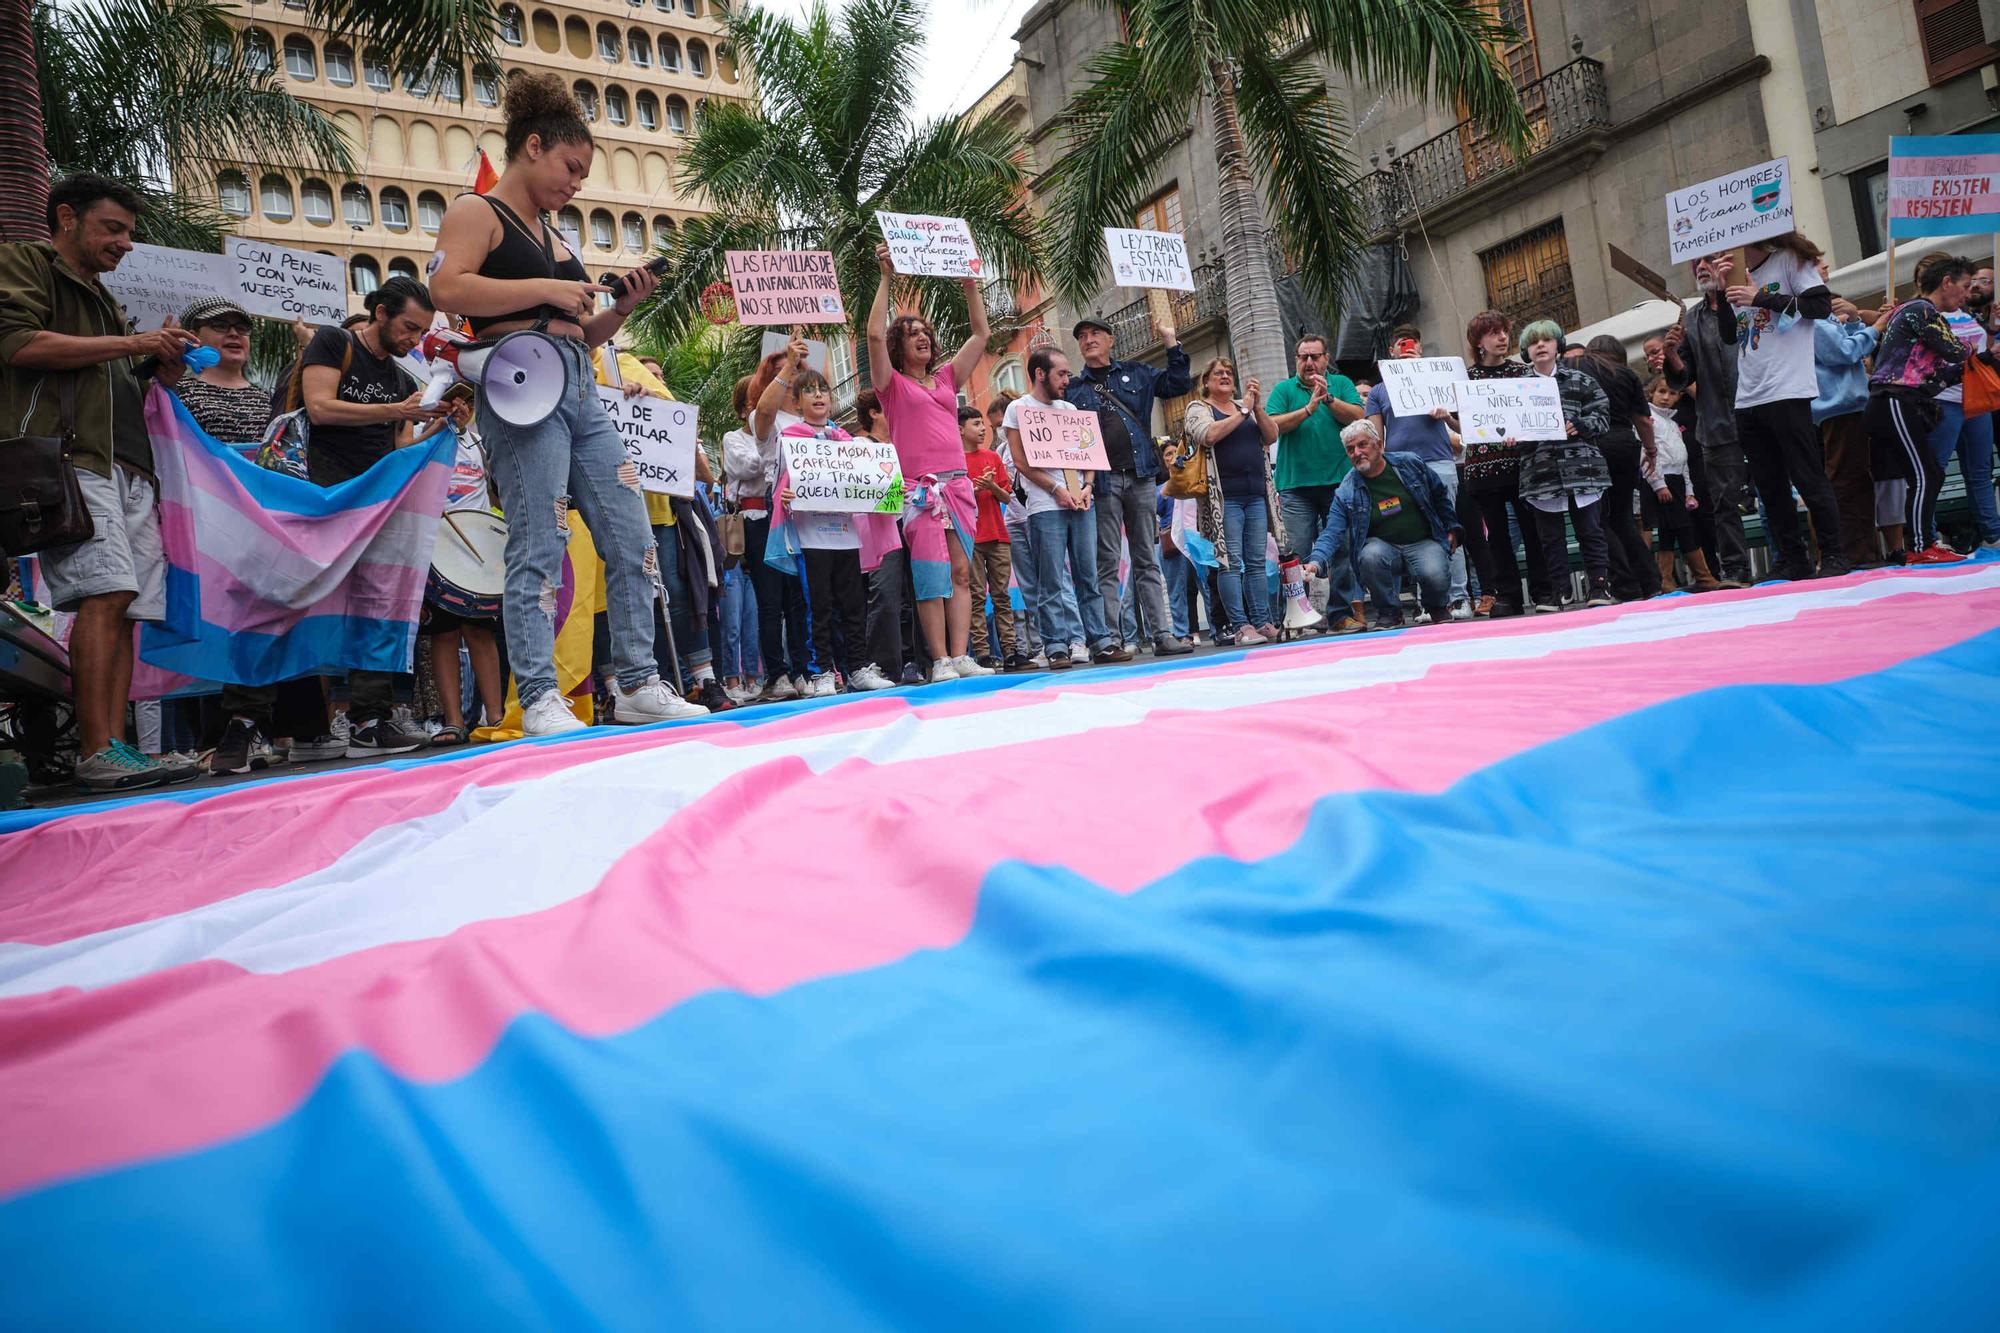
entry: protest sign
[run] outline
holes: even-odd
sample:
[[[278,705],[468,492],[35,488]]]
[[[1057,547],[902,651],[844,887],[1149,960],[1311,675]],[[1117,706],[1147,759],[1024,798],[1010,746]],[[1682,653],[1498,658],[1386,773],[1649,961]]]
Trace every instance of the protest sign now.
[[[828,344],[821,340],[807,338],[806,367],[824,375],[828,373]],[[766,332],[761,338],[759,356],[760,361],[776,353],[784,353],[790,341],[788,333]]]
[[[1031,406],[1023,401],[1018,416],[1018,425],[1026,458],[1033,467],[1084,471],[1109,469],[1110,463],[1095,413]]]
[[[920,215],[906,215],[877,210],[875,216],[882,230],[895,271],[902,274],[954,278],[979,277],[981,265],[969,228],[963,219]]]
[[[1611,268],[1632,281],[1656,299],[1678,303],[1662,276],[1641,263],[1637,259],[1615,245],[1607,245]]]
[[[725,255],[739,323],[750,325],[780,325],[847,322],[831,252],[823,251],[726,251]]]
[[[1518,440],[1555,440],[1567,437],[1559,389],[1554,378],[1531,374],[1524,377],[1458,382],[1456,389],[1462,439],[1469,443],[1494,443],[1510,438]]]
[[[1733,249],[1758,240],[1794,230],[1789,160],[1783,157],[1726,174],[1666,195],[1671,263],[1680,264],[1711,253]]]
[[[788,507],[800,512],[901,514],[904,506],[904,483],[893,444],[860,437],[846,441],[788,436],[782,438],[789,484],[794,496]]]
[[[231,235],[225,239],[225,255],[232,261],[233,279],[240,303],[249,314],[287,321],[298,318],[311,325],[338,324],[347,316],[347,265],[341,258]]]
[[[119,300],[139,331],[159,329],[169,317],[176,319],[194,300],[235,293],[234,264],[225,256],[137,243],[116,269],[101,276],[104,286]]]
[[[1457,402],[1456,386],[1467,378],[1463,358],[1453,357],[1386,359],[1377,363],[1381,381],[1396,416],[1411,417],[1424,415],[1439,407],[1455,411]]]
[[[1948,136],[1891,136],[1887,207],[1889,236],[1897,239],[2000,231],[2000,192],[1996,192],[1996,180],[2000,180],[2000,135],[1956,135]]]
[[[1114,283],[1119,286],[1194,291],[1194,286],[1185,238],[1177,233],[1107,227],[1103,229],[1112,264]]]
[[[599,385],[598,394],[621,437],[629,459],[637,467],[641,489],[690,499],[694,493],[698,410],[695,404],[677,402],[646,394],[628,399],[618,390]]]

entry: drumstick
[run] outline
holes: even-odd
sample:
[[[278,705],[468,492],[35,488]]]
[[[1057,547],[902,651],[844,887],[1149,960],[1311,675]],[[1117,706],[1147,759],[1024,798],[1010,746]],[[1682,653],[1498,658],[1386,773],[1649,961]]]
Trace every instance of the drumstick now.
[[[473,557],[475,561],[483,565],[487,563],[470,542],[466,539],[458,528],[451,514],[447,513],[443,517],[453,534]]]

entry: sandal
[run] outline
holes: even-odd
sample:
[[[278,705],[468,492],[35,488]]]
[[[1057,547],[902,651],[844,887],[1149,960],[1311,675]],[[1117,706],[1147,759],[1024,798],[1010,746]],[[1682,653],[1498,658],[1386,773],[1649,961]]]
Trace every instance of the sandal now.
[[[464,744],[467,738],[466,729],[462,726],[446,725],[437,732],[430,742],[434,746],[444,746]]]

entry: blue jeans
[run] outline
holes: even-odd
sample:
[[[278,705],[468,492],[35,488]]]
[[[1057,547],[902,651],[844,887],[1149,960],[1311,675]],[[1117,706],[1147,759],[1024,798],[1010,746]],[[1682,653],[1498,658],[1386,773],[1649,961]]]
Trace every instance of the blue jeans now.
[[[1965,417],[1961,402],[1939,402],[1940,418],[1929,438],[1929,444],[1941,467],[1947,466],[1956,449],[1981,543],[2000,540],[2000,506],[1996,506],[1993,473],[1995,444],[1992,414]],[[1924,533],[1918,547],[1929,545],[1936,533]]]
[[[1082,636],[1093,651],[1115,639],[1104,620],[1095,564],[1096,526],[1094,516],[1087,511],[1058,509],[1029,516],[1034,561],[1039,627],[1046,651],[1066,650],[1069,644]],[[1076,612],[1063,605],[1065,587],[1075,590]]]
[[[530,429],[512,426],[493,413],[483,386],[477,400],[479,427],[491,457],[491,479],[508,520],[503,613],[509,661],[524,709],[558,685],[554,660],[555,617],[569,535],[568,513],[572,507],[584,518],[604,563],[612,664],[621,687],[634,689],[658,673],[653,651],[654,572],[658,558],[639,486],[619,481],[627,451],[597,395],[589,355],[579,342],[559,343],[567,378],[560,401],[548,419]]]
[[[1294,487],[1278,493],[1280,515],[1291,552],[1302,560],[1306,559],[1323,531],[1337,485]],[[1335,620],[1350,613],[1353,604],[1362,601],[1362,591],[1353,574],[1350,563],[1341,552],[1336,552],[1326,576],[1328,583],[1327,605],[1319,608]]]
[[[713,663],[709,624],[706,616],[698,620],[691,613],[690,585],[683,569],[676,528],[659,525],[652,530],[659,552],[659,566],[668,601],[673,642],[690,681],[694,672]],[[667,660],[668,636],[660,631],[656,614],[655,656],[663,679],[672,679],[671,663]]]
[[[761,677],[761,664],[758,660],[758,630],[754,589],[745,570],[740,567],[727,573],[720,595],[720,668],[724,675],[735,677]]]
[[[1259,626],[1270,622],[1266,566],[1269,518],[1265,495],[1260,491],[1244,496],[1229,495],[1225,490],[1223,509],[1224,533],[1231,567],[1219,573],[1220,593],[1228,619],[1238,628]]]
[[[1162,548],[1160,564],[1165,585],[1172,634],[1184,640],[1190,634],[1188,586],[1192,565],[1187,556],[1176,548],[1170,552]]]
[[[1447,611],[1451,567],[1443,545],[1428,540],[1407,544],[1393,544],[1378,537],[1370,537],[1363,545],[1356,562],[1361,579],[1375,605],[1377,615],[1383,623],[1398,623],[1402,617],[1400,590],[1402,577],[1406,572],[1416,584],[1420,604],[1435,617]]]
[[[1448,461],[1428,461],[1427,465],[1438,478],[1446,490],[1449,504],[1444,518],[1448,526],[1455,521],[1459,481],[1456,463]],[[1450,571],[1449,604],[1453,605],[1468,599],[1468,573],[1465,553],[1462,548],[1451,553],[1449,567]]]

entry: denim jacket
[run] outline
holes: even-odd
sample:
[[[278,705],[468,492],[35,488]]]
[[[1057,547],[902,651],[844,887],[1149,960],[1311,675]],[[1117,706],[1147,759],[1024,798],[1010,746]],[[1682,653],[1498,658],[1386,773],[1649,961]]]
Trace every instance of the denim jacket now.
[[[1184,345],[1178,344],[1167,350],[1165,367],[1115,359],[1100,370],[1079,366],[1063,396],[1079,410],[1094,412],[1105,405],[1121,413],[1132,444],[1135,474],[1142,479],[1158,480],[1164,470],[1152,437],[1153,406],[1156,398],[1174,398],[1187,394],[1192,387],[1189,357]]]
[[[1366,478],[1357,471],[1350,472],[1336,490],[1321,533],[1309,559],[1323,571],[1329,569],[1334,554],[1344,546],[1349,563],[1354,562],[1368,539],[1373,505]],[[1432,539],[1449,551],[1448,534],[1461,532],[1454,507],[1443,485],[1431,468],[1414,454],[1398,452],[1384,455],[1413,497],[1426,521]]]

